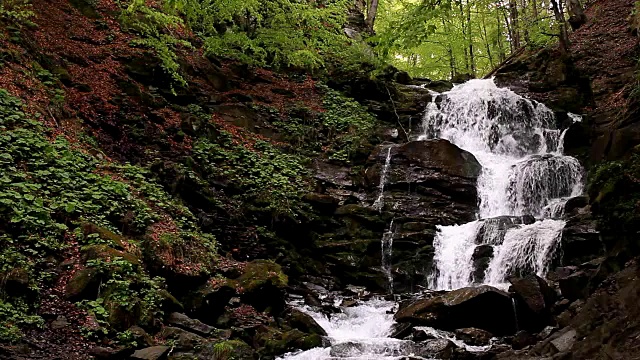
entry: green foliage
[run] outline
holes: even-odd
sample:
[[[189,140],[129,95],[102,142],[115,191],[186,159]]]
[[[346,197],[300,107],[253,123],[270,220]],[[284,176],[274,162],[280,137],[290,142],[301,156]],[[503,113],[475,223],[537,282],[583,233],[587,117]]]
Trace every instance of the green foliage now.
[[[44,320],[40,317],[36,315],[28,315],[30,308],[23,301],[17,300],[11,303],[6,302],[0,297],[0,342],[7,343],[11,343],[19,341],[23,336],[21,328],[30,327],[42,327],[44,324]]]
[[[183,23],[182,18],[170,14],[165,11],[148,6],[144,0],[131,0],[122,12],[121,17],[121,21],[125,29],[133,33],[137,34],[140,38],[133,41],[132,45],[148,48],[153,50],[160,61],[162,67],[166,74],[170,76],[177,85],[186,87],[187,83],[180,71],[180,67],[176,50],[181,47],[188,48],[192,48],[191,43],[185,40],[180,38],[176,35]]]
[[[378,34],[374,40],[377,44],[376,51],[385,59],[400,69],[407,71],[414,76],[436,78],[450,78],[464,74],[482,76],[499,64],[514,50],[522,44],[534,49],[558,40],[549,33],[557,33],[552,15],[549,10],[532,1],[517,2],[518,25],[510,18],[511,10],[507,3],[499,3],[488,0],[473,1],[465,0],[452,1],[420,0],[391,0],[381,3],[376,30]],[[513,39],[510,31],[519,35],[520,45],[513,44]]]
[[[136,166],[105,164],[78,148],[62,137],[52,140],[47,139],[42,125],[25,114],[22,102],[0,88],[0,159],[0,274],[5,274],[13,269],[23,269],[29,280],[29,288],[37,293],[39,285],[51,286],[54,278],[49,268],[52,260],[60,257],[69,244],[67,240],[75,235],[80,244],[114,244],[96,235],[80,236],[83,232],[75,226],[90,222],[115,234],[124,230],[131,236],[142,236],[152,224],[172,214],[182,244],[194,243],[201,252],[202,257],[213,257],[216,251],[215,240],[212,236],[200,232],[196,219],[186,207],[168,195],[158,184],[151,180],[149,172]],[[142,323],[158,315],[160,298],[157,291],[164,286],[161,278],[150,278],[140,266],[123,259],[99,260],[91,261],[88,266],[96,269],[103,278],[102,303],[98,300],[86,304],[99,319],[116,311],[139,311]],[[0,286],[0,299],[6,304],[0,314],[0,323],[11,324],[2,337],[19,336],[19,331],[12,328],[34,323],[28,314],[35,309],[21,305],[27,303],[22,296],[7,296]],[[107,322],[97,332],[114,334]],[[17,322],[13,313],[18,313],[26,320]],[[103,306],[107,313],[101,313],[99,306]]]
[[[324,111],[319,113],[313,111],[303,106],[293,106],[288,111],[288,116],[283,118],[273,110],[275,119],[273,123],[281,132],[286,139],[294,146],[296,150],[308,156],[314,156],[322,153],[334,160],[349,161],[354,153],[369,141],[373,134],[376,122],[375,117],[368,112],[366,108],[353,99],[345,96],[341,93],[323,85],[318,85],[318,90],[322,93]]]
[[[622,234],[634,234],[640,230],[640,188],[640,154],[636,153],[626,160],[607,162],[600,164],[592,170],[588,185],[588,192],[593,202],[593,211],[599,217],[601,230],[609,233]]]
[[[88,260],[87,267],[97,270],[96,274],[102,279],[101,290],[102,297],[95,301],[87,303],[88,309],[92,310],[99,322],[106,325],[112,319],[116,310],[124,312],[128,314],[139,313],[139,325],[151,324],[154,318],[162,316],[160,305],[162,298],[159,293],[164,287],[164,279],[158,277],[150,278],[140,266],[120,257],[116,258]],[[101,303],[102,307],[94,306]]]
[[[301,209],[299,200],[308,186],[305,180],[306,170],[301,157],[285,153],[266,141],[258,140],[251,147],[247,144],[242,144],[226,131],[221,130],[215,143],[205,139],[198,140],[194,145],[193,152],[196,162],[201,166],[207,180],[215,182],[223,181],[237,190],[239,198],[267,211],[272,212],[275,216],[282,215],[296,215]]]
[[[324,98],[323,105],[326,111],[321,115],[323,127],[328,131],[327,138],[331,140],[329,151],[329,157],[333,159],[345,161],[371,137],[375,126],[375,119],[371,114],[367,112],[366,108],[354,100],[346,97],[340,93],[327,87],[320,87],[324,94]]]
[[[19,27],[28,26],[32,27],[36,25],[30,20],[36,15],[32,10],[32,6],[29,0],[4,0],[0,2],[0,19],[7,24]]]

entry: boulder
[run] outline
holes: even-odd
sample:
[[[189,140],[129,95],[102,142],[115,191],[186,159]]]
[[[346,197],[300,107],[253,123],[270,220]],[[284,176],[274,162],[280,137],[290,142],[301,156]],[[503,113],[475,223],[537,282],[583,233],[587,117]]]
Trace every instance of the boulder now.
[[[460,328],[473,327],[488,331],[499,336],[513,334],[516,329],[516,321],[513,310],[511,298],[507,293],[487,285],[476,287],[469,287],[451,291],[441,295],[426,299],[420,299],[401,309],[394,315],[397,322],[407,322],[417,325],[423,325],[451,331]]]
[[[291,327],[295,328],[305,333],[313,334],[317,334],[323,336],[327,336],[326,332],[311,316],[301,311],[291,307],[285,319]]]
[[[545,280],[535,275],[529,275],[523,278],[512,277],[508,279],[511,284],[510,291],[514,293],[514,297],[516,301],[517,315],[519,325],[522,328],[534,331],[538,331],[545,327],[550,319],[551,309],[556,299],[555,291],[547,284]]]
[[[457,347],[453,342],[447,339],[432,339],[421,342],[417,347],[414,354],[419,356],[423,358],[428,358],[447,359],[451,358],[454,351]]]
[[[270,310],[274,314],[282,312],[286,306],[285,294],[284,290],[288,283],[288,277],[284,273],[280,265],[268,260],[256,260],[247,263],[243,274],[237,279],[233,281],[241,294],[242,300],[251,305],[258,311]]]
[[[65,287],[65,298],[73,301],[77,301],[83,299],[95,299],[98,293],[99,281],[98,272],[94,269],[82,269],[75,272]]]
[[[216,328],[203,323],[200,320],[192,319],[185,315],[180,313],[174,312],[169,315],[167,319],[167,323],[202,336],[210,336],[216,332]]]
[[[492,334],[484,330],[476,328],[464,328],[455,330],[456,337],[464,342],[469,345],[476,346],[484,346],[489,344],[491,339],[493,336]]]
[[[592,270],[586,269],[574,272],[567,276],[564,276],[558,279],[558,282],[562,296],[570,300],[574,300],[584,298],[588,295],[589,289],[589,284],[590,280],[597,270]]]
[[[160,336],[164,339],[169,340],[173,340],[176,351],[186,351],[191,350],[202,344],[206,342],[204,338],[198,335],[180,328],[168,326],[161,331]]]
[[[167,346],[152,346],[154,347],[143,348],[145,349],[136,350],[130,357],[131,359],[142,360],[158,360],[165,359],[167,355],[171,348]]]

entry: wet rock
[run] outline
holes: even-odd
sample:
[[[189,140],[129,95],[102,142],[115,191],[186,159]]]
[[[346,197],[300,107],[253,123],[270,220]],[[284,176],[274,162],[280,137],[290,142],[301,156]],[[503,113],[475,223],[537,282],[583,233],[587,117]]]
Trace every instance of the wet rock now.
[[[538,331],[548,324],[551,312],[551,308],[555,302],[556,295],[554,290],[547,284],[545,280],[535,275],[529,275],[523,278],[512,277],[508,279],[511,284],[510,291],[515,293],[514,297],[516,301],[518,313],[518,321],[521,327],[529,330]]]
[[[291,308],[285,318],[289,325],[305,333],[313,334],[317,334],[323,336],[327,336],[326,332],[311,316],[301,311],[294,308]]]
[[[395,323],[392,325],[390,338],[394,338],[399,339],[403,339],[408,336],[412,334],[413,328],[413,327],[410,323],[406,322],[407,323]]]
[[[171,313],[167,319],[167,323],[191,332],[204,336],[209,336],[215,333],[216,329],[213,327],[203,323],[198,320],[189,318],[189,317],[183,314],[174,312],[175,313]]]
[[[464,342],[469,345],[476,346],[483,346],[488,345],[493,335],[490,333],[481,329],[473,328],[463,328],[461,329],[457,329],[455,332],[456,337]]]
[[[396,322],[408,322],[415,325],[423,325],[451,331],[460,328],[473,327],[488,331],[499,336],[515,333],[515,320],[511,299],[507,293],[492,287],[484,285],[483,286],[458,289],[435,297],[415,301],[395,314]]]
[[[426,358],[433,357],[440,359],[450,359],[454,351],[457,347],[453,342],[447,339],[430,339],[422,342],[416,346],[415,354],[422,357]]]
[[[493,246],[489,245],[480,245],[475,248],[472,258],[474,269],[473,275],[473,279],[474,283],[481,283],[484,281],[485,273],[487,269],[494,254]]]
[[[577,216],[569,219],[562,233],[562,255],[563,263],[569,265],[578,265],[604,255],[605,251],[604,245],[601,239],[601,235],[597,228],[597,220],[589,216]]]
[[[417,327],[419,328],[413,328],[412,330],[411,337],[412,335],[412,340],[416,342],[419,342],[436,338],[434,334],[431,332],[425,330],[425,329],[421,328]]]
[[[153,346],[155,347],[150,347],[138,350],[133,353],[130,358],[138,360],[157,360],[164,359],[170,350],[170,347],[166,346]]]
[[[261,326],[254,337],[254,342],[258,347],[258,353],[262,356],[266,357],[280,355],[287,352],[298,350],[309,350],[309,349],[322,346],[322,337],[317,334],[308,334],[296,329],[285,331],[266,326]]]

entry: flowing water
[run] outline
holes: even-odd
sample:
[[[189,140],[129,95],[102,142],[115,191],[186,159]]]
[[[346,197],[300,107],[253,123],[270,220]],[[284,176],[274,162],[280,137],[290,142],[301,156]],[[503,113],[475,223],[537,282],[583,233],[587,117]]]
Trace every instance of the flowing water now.
[[[394,232],[394,220],[392,220],[387,231],[383,235],[381,242],[381,262],[382,268],[387,277],[388,283],[388,290],[391,295],[393,292],[393,286],[392,263],[393,248]]]
[[[544,275],[558,246],[565,222],[560,219],[567,199],[582,193],[582,168],[575,158],[562,155],[564,133],[556,128],[553,112],[541,104],[523,98],[509,90],[496,87],[492,80],[473,80],[442,94],[434,94],[434,100],[427,108],[422,139],[443,138],[474,154],[483,167],[477,186],[480,201],[477,221],[453,226],[439,226],[434,242],[436,268],[430,278],[430,287],[437,289],[456,289],[480,281],[502,287],[508,274],[520,272],[531,272]],[[328,316],[301,305],[297,306],[312,316],[328,333],[326,347],[285,354],[281,360],[320,360],[341,359],[364,360],[387,360],[413,356],[419,347],[414,342],[389,338],[392,326],[394,302],[373,299],[349,308],[343,308],[341,313]],[[392,251],[394,225],[392,221],[381,240],[382,252],[382,267],[389,279],[391,291],[392,282],[390,262]],[[480,245],[492,247],[493,255],[482,279],[474,279],[474,254]],[[384,189],[391,160],[391,146],[382,169],[378,196],[373,206],[380,211],[384,205]],[[467,346],[450,333],[424,327],[420,329],[436,338],[447,339],[471,351],[481,351],[487,348]],[[579,117],[570,115],[574,121],[580,121]],[[411,357],[418,359],[431,359],[427,357]]]
[[[364,302],[357,306],[343,309],[342,313],[327,316],[303,306],[299,308],[310,315],[324,328],[327,333],[328,346],[324,348],[317,348],[306,351],[295,352],[284,355],[280,360],[327,360],[340,359],[363,360],[384,360],[401,359],[407,356],[417,359],[431,360],[433,357],[415,356],[419,351],[414,342],[396,339],[388,337],[394,323],[393,316],[394,302],[375,299]],[[415,329],[426,331],[434,338],[452,340],[458,347],[463,347],[470,351],[485,351],[488,347],[469,346],[457,339],[450,333],[427,327],[419,327]]]
[[[439,226],[435,241],[435,268],[429,279],[429,287],[435,289],[455,289],[473,284],[473,258],[476,247],[480,245],[492,245],[494,255],[485,274],[483,282],[502,287],[510,274],[532,272],[544,276],[558,246],[565,223],[560,218],[567,200],[582,193],[582,167],[575,158],[563,155],[563,143],[565,132],[557,129],[553,112],[542,104],[526,99],[505,88],[498,88],[492,80],[472,80],[436,97],[428,107],[423,122],[423,139],[439,138],[446,139],[473,154],[483,167],[477,186],[479,201],[478,221],[452,226]],[[512,219],[509,226],[496,227],[489,218]],[[534,217],[537,221],[526,223],[520,220],[525,216]],[[579,116],[571,114],[573,121],[580,121]]]

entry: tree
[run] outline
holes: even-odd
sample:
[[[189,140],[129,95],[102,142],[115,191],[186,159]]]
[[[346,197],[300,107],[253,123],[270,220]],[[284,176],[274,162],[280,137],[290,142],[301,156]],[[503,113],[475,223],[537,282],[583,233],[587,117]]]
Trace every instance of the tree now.
[[[374,31],[374,27],[377,14],[378,10],[378,0],[369,0],[368,5],[366,21],[367,26],[370,32],[373,33]]]

